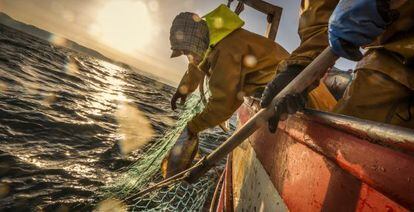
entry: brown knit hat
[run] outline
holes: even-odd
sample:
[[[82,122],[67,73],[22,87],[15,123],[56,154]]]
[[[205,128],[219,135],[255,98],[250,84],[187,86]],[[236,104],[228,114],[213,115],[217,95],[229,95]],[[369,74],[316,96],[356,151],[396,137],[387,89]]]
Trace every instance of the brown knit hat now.
[[[173,51],[171,57],[176,57],[181,55],[181,51],[186,51],[194,53],[198,55],[203,58],[205,53],[208,48],[209,42],[209,31],[206,22],[200,18],[197,14],[188,12],[183,12],[176,16],[172,24],[170,31],[170,40],[171,48]]]

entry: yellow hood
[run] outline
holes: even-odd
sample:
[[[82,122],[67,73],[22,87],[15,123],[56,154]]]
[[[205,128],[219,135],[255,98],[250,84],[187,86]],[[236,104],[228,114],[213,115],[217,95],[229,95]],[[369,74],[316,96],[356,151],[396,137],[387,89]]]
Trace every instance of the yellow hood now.
[[[232,11],[225,5],[221,4],[219,7],[204,16],[203,17],[206,22],[209,29],[210,37],[210,47],[215,45],[232,32],[240,28],[244,25],[244,21],[239,18],[239,16]]]

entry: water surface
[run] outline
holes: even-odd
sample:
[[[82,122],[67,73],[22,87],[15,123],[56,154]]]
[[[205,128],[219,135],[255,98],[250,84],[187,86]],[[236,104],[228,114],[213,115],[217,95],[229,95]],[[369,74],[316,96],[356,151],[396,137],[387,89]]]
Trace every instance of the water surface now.
[[[118,143],[124,138],[119,132],[119,123],[117,117],[120,103],[126,102],[137,110],[148,120],[153,131],[153,139],[161,136],[163,131],[176,120],[177,113],[172,112],[169,107],[169,99],[175,89],[133,71],[60,47],[55,46],[47,42],[0,25],[0,209],[11,211],[22,211],[44,209],[48,211],[63,210],[91,210],[95,200],[95,195],[99,188],[117,177],[124,167],[132,163],[141,150],[122,156]],[[138,133],[143,127],[135,126]]]

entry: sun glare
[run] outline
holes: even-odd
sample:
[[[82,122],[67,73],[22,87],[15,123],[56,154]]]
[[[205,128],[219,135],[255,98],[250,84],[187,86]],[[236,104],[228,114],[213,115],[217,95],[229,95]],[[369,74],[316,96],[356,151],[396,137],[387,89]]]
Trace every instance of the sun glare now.
[[[140,1],[125,0],[125,1],[112,0],[107,2],[104,6],[98,13],[96,17],[96,22],[91,26],[90,31],[93,35],[98,37],[103,42],[121,51],[128,53],[133,53],[137,51],[142,50],[148,45],[154,36],[155,30],[149,11],[146,4]]]

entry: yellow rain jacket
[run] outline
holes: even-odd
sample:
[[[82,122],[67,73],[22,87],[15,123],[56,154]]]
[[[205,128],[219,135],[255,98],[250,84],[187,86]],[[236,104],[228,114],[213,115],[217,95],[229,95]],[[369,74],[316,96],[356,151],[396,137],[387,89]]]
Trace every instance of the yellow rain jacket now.
[[[284,60],[283,63],[290,64],[298,64],[307,65],[328,46],[328,39],[327,30],[329,18],[336,6],[339,0],[302,0],[298,32],[301,39],[301,44],[291,55],[288,59]],[[397,10],[400,14],[398,20],[388,27],[385,33],[379,37],[377,41],[366,49],[383,49],[392,52],[394,56],[398,58],[402,64],[414,64],[414,33],[413,29],[414,23],[414,1],[409,0],[401,7]],[[404,77],[404,79],[400,76],[407,74],[411,76],[414,72],[406,73],[401,73],[401,70],[386,70],[377,62],[377,59],[369,59],[367,58],[362,60],[364,65],[369,64],[370,68],[379,71],[384,72],[399,81],[411,87],[414,85],[412,81],[414,77]]]
[[[358,64],[356,69],[357,77],[352,83],[342,99],[338,103],[334,110],[335,112],[348,115],[355,116],[360,118],[406,126],[414,128],[414,121],[405,122],[395,116],[404,117],[410,117],[407,107],[414,111],[411,100],[414,86],[414,1],[408,0],[403,6],[398,9],[400,15],[398,19],[390,25],[384,33],[378,38],[376,42],[365,49],[369,50]],[[296,64],[307,65],[328,46],[328,42],[327,29],[329,18],[337,4],[340,0],[302,0],[301,5],[301,11],[298,30],[301,40],[300,46],[289,57],[280,64]]]
[[[276,72],[276,68],[280,61],[287,58],[289,54],[285,49],[273,41],[264,37],[240,28],[245,24],[239,17],[224,5],[222,5],[204,17],[209,28],[210,34],[210,47],[202,63],[197,67],[190,64],[188,70],[185,74],[180,83],[179,88],[191,93],[197,88],[205,75],[209,77],[208,83],[211,95],[205,108],[202,112],[196,115],[187,125],[192,132],[197,133],[205,129],[213,127],[229,119],[242,103],[244,96],[251,96],[260,88],[264,88],[268,82],[272,80]],[[321,107],[326,110],[332,107],[336,102],[325,86],[321,85],[317,90],[322,90],[311,97],[311,103],[314,100],[321,100],[312,104],[316,108]],[[317,98],[321,93],[329,98]]]

